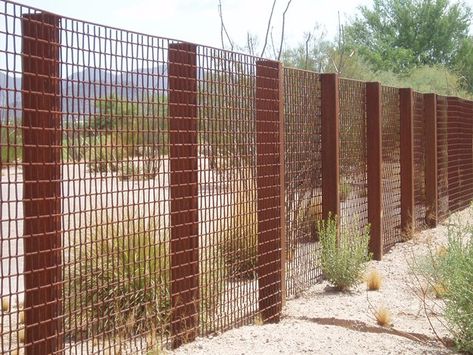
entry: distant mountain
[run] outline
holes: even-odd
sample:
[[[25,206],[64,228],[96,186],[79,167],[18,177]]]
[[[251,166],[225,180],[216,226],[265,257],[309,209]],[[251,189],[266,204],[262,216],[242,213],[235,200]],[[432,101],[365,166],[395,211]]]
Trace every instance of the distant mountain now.
[[[61,84],[62,110],[66,119],[82,119],[81,115],[85,115],[96,110],[94,99],[113,95],[129,101],[138,101],[164,94],[168,87],[168,81],[167,66],[162,65],[152,68],[143,68],[126,73],[94,68],[88,68],[74,73],[63,79]],[[21,117],[21,78],[9,76],[0,72],[0,120],[4,121],[8,117]]]

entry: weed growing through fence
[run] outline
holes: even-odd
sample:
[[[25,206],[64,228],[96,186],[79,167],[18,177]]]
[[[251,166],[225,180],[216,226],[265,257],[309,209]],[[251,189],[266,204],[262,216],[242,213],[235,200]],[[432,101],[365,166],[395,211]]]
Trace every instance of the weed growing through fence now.
[[[358,223],[349,223],[343,228],[339,228],[338,218],[330,216],[327,220],[323,220],[318,223],[318,229],[322,248],[321,253],[321,265],[322,271],[326,279],[340,291],[346,291],[360,282],[361,277],[365,269],[365,263],[370,260],[371,256],[368,250],[369,236],[369,226],[362,229],[358,228]]]

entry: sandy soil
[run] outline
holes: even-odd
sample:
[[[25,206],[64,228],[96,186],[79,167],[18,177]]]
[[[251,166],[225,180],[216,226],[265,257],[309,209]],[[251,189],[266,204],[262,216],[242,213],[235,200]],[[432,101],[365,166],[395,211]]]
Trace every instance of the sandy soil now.
[[[320,354],[448,354],[453,352],[437,340],[435,333],[443,338],[449,335],[441,315],[442,301],[429,294],[426,310],[420,296],[419,284],[411,270],[414,262],[431,250],[447,243],[446,222],[439,227],[417,234],[411,242],[397,244],[380,262],[373,261],[369,263],[368,270],[375,268],[382,274],[383,282],[380,291],[366,291],[366,284],[361,284],[349,293],[334,292],[326,282],[315,285],[298,298],[290,300],[286,303],[282,321],[278,324],[246,326],[223,333],[199,339],[170,353],[173,354],[301,354],[305,353]],[[392,326],[383,328],[377,325],[373,313],[380,305],[388,308],[392,315]],[[473,222],[472,212],[467,210],[453,215],[451,219]]]

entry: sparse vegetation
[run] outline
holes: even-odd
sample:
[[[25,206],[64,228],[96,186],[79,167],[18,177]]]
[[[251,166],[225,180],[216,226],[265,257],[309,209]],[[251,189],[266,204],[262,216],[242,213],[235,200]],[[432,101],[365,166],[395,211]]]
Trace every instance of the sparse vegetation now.
[[[448,245],[438,247],[436,251],[432,251],[423,259],[415,264],[413,271],[417,276],[419,283],[425,282],[430,289],[432,295],[444,302],[444,315],[448,324],[447,328],[452,335],[458,350],[466,352],[473,352],[473,294],[471,285],[473,285],[473,225],[450,220],[448,224]]]
[[[339,228],[339,222],[337,217],[329,216],[328,220],[323,220],[318,223],[318,229],[322,247],[321,256],[321,265],[322,271],[326,279],[340,291],[346,291],[355,285],[359,283],[365,268],[365,263],[370,260],[370,254],[368,250],[369,236],[369,228],[368,226],[360,230],[357,223],[349,223],[343,228]]]
[[[381,288],[382,282],[382,278],[378,270],[374,269],[370,271],[369,271],[366,276],[366,282],[368,290],[375,291],[373,290],[378,290]]]
[[[227,220],[227,224],[222,232],[221,252],[225,262],[229,276],[237,278],[253,278],[255,275],[257,263],[258,244],[257,227],[257,209],[256,188],[253,178],[248,178],[246,186],[239,186],[232,194],[233,199],[230,210],[230,215]]]
[[[168,226],[160,218],[139,216],[136,210],[128,210],[124,215],[112,217],[108,214],[100,215],[87,231],[86,242],[76,247],[68,257],[65,275],[65,293],[66,329],[71,337],[78,338],[113,330],[122,334],[135,334],[148,332],[154,330],[161,333],[167,331],[170,303],[170,260]],[[211,289],[202,291],[202,312],[210,312],[210,306],[215,306],[219,289],[219,279],[214,278]],[[214,272],[220,272],[217,268],[213,269],[202,267],[202,277],[209,277]]]
[[[387,308],[384,306],[380,306],[379,308],[375,310],[374,315],[376,319],[378,325],[385,327],[393,325],[392,324],[392,318],[391,311]]]
[[[3,297],[2,300],[2,311],[5,312],[9,312],[10,310],[10,301],[8,297]]]
[[[307,205],[302,204],[299,209],[298,218],[298,222],[303,232],[310,237],[310,241],[318,242],[319,240],[318,232],[317,228],[317,224],[322,218],[322,197],[319,193],[319,195],[312,196]]]

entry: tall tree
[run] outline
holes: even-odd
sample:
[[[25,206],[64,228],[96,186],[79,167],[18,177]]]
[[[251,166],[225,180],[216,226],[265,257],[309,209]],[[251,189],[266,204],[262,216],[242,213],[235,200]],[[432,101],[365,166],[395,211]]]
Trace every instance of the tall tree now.
[[[346,29],[350,44],[377,70],[391,70],[397,72],[402,72],[408,70],[417,65],[428,65],[441,64],[449,66],[454,63],[464,40],[467,36],[471,20],[471,9],[461,2],[451,2],[447,0],[374,0],[372,7],[360,6],[360,12],[358,16]]]

